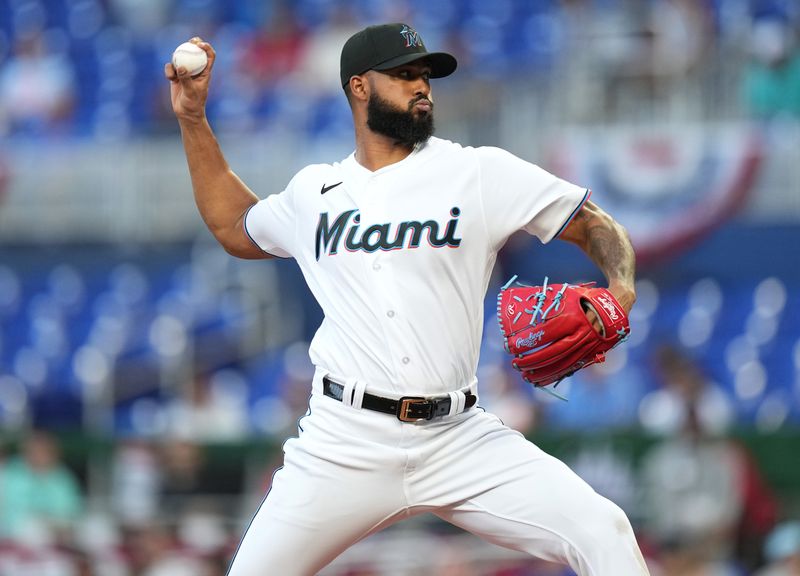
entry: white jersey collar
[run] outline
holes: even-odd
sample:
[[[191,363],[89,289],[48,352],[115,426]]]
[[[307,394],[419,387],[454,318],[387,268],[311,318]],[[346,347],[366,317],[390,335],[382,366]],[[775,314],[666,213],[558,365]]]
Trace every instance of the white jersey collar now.
[[[369,170],[358,162],[355,157],[355,150],[347,158],[342,161],[342,166],[361,176],[373,176],[385,173],[400,167],[413,163],[415,159],[419,156],[421,152],[430,148],[431,141],[436,139],[432,136],[428,141],[417,144],[407,156],[401,160],[383,167],[374,171]]]

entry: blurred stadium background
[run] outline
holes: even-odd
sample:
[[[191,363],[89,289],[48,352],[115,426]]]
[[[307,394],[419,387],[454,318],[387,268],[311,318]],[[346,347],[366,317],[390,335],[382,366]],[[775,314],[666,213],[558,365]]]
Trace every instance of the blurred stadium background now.
[[[495,291],[507,277],[600,280],[589,262],[570,246],[514,236],[502,252],[487,299],[485,339],[479,371],[482,404],[568,464],[629,513],[655,575],[800,575],[800,3],[786,0],[0,0],[0,575],[220,575],[281,460],[280,445],[306,407],[311,369],[306,350],[321,316],[292,261],[237,262],[215,245],[197,214],[162,70],[176,45],[197,34],[211,41],[219,52],[208,111],[231,165],[261,197],[280,190],[302,165],[345,157],[353,145],[349,112],[337,82],[339,47],[356,28],[380,21],[410,21],[431,47],[448,49],[460,58],[456,76],[434,84],[438,136],[473,145],[498,145],[594,190],[594,199],[630,228],[640,259],[639,301],[633,313],[633,338],[604,364],[561,384],[567,403],[533,391],[506,370],[493,313]],[[350,550],[323,575],[569,575],[569,571],[519,557],[425,517],[378,534]]]

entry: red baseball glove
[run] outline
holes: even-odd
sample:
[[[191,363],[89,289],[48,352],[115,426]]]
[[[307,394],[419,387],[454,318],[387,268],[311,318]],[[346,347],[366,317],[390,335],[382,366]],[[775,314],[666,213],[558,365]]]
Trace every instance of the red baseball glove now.
[[[518,283],[515,275],[501,290],[498,296],[498,317],[506,349],[513,357],[512,366],[521,372],[524,379],[538,387],[554,385],[583,367],[605,360],[605,353],[628,337],[630,330],[627,314],[608,289],[594,287],[590,284],[575,285],[565,284],[549,284],[546,277],[543,286],[529,286]],[[594,312],[602,326],[599,333],[587,315],[588,310]]]

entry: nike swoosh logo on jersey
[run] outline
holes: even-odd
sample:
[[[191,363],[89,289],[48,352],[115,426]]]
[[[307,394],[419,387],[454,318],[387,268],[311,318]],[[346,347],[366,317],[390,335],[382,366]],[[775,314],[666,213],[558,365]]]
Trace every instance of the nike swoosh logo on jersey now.
[[[340,182],[329,186],[326,186],[324,183],[321,189],[321,194],[324,194],[330,190],[342,184],[344,182]]]

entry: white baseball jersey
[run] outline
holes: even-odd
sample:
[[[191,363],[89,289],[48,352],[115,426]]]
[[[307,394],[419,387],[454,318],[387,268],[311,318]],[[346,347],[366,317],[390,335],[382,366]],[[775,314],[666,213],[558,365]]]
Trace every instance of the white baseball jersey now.
[[[522,228],[546,242],[558,234],[590,194],[498,148],[468,148],[434,137],[403,160],[373,172],[359,165],[352,154],[339,164],[310,166],[299,172],[284,191],[259,202],[245,216],[245,228],[256,244],[271,254],[295,258],[326,316],[311,345],[311,358],[317,367],[307,413],[298,423],[298,436],[284,442],[284,466],[275,473],[269,492],[250,523],[231,564],[228,576],[261,576],[265,571],[286,576],[316,575],[349,546],[394,523],[428,511],[491,542],[549,560],[569,564],[578,574],[648,574],[630,525],[622,510],[598,495],[568,468],[482,409],[464,410],[467,386],[473,394],[483,322],[483,301],[497,253],[512,233]],[[450,395],[450,412],[433,419],[410,422],[380,411],[359,408],[366,392],[386,397]],[[341,396],[320,393],[321,381],[328,374],[342,386]]]
[[[483,301],[498,251],[514,231],[524,229],[546,243],[560,233],[590,193],[500,149],[466,147],[433,137],[401,161],[373,172],[361,166],[352,154],[340,163],[312,165],[300,171],[282,193],[270,196],[253,206],[244,219],[247,232],[258,246],[272,255],[295,258],[326,317],[311,343],[310,357],[317,368],[343,379],[361,378],[371,391],[400,395],[436,395],[474,385],[483,325]]]

